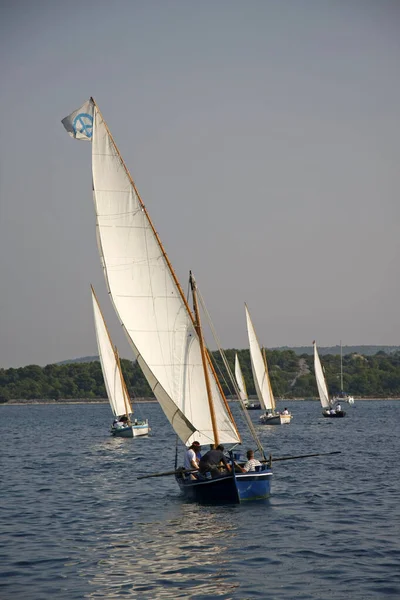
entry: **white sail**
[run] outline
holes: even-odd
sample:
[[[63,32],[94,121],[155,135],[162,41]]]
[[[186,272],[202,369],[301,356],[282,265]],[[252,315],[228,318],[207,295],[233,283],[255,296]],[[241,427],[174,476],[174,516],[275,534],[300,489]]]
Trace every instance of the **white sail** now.
[[[238,388],[239,388],[240,399],[246,404],[248,403],[248,397],[245,383],[240,364],[239,359],[237,354],[235,354],[235,376]]]
[[[327,386],[317,349],[316,342],[313,342],[314,348],[314,365],[315,373],[319,395],[321,404],[324,409],[330,408],[330,404]]]
[[[249,343],[252,371],[257,395],[262,408],[271,411],[275,410],[275,403],[269,379],[268,369],[264,361],[247,306],[245,305],[247,327]]]
[[[192,320],[162,246],[100,112],[94,103],[94,117],[92,137],[93,196],[97,218],[97,237],[100,254],[109,291],[117,314],[125,330],[139,364],[156,397],[178,436],[186,444],[196,439],[202,444],[215,442],[209,408],[199,342]],[[209,365],[212,394],[220,443],[237,443],[240,439],[236,426]]]
[[[100,359],[105,385],[112,411],[115,416],[120,416],[126,414],[132,414],[132,410],[129,398],[127,396],[126,389],[123,383],[123,378],[113,345],[108,332],[101,310],[92,287],[92,297],[96,337]]]

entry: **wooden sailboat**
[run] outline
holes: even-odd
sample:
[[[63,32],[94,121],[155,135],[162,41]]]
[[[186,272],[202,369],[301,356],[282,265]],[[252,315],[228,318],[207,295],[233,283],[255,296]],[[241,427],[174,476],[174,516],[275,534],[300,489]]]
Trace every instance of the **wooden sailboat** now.
[[[149,425],[147,420],[139,420],[133,417],[133,411],[128,391],[122,372],[117,348],[113,344],[110,336],[98,301],[93,287],[91,286],[93,308],[96,336],[101,366],[103,374],[106,389],[112,412],[115,418],[113,425],[111,427],[111,434],[117,437],[132,438],[149,434]]]
[[[348,393],[344,391],[343,380],[343,360],[342,343],[340,340],[340,362],[341,366],[340,373],[340,379],[341,385],[339,394],[336,395],[333,399],[334,402],[345,402],[351,405],[355,404],[354,403],[354,397],[349,395]]]
[[[86,104],[63,120],[63,124],[72,137],[89,140],[92,144],[93,195],[96,215],[98,246],[108,290],[116,312],[139,364],[153,392],[177,436],[187,448],[196,440],[202,445],[240,444],[241,438],[203,341],[197,305],[195,281],[191,276],[194,315],[191,310],[157,232],[99,109],[94,100],[90,99]],[[182,471],[177,476],[177,482],[186,496],[204,502],[238,502],[269,497],[272,469],[264,462],[259,472],[239,473],[232,472],[216,479],[193,479]],[[265,459],[264,450],[257,439],[260,455]],[[234,456],[231,452],[230,459],[233,465]]]
[[[270,381],[267,364],[265,350],[261,351],[247,305],[245,305],[246,319],[249,343],[252,371],[256,392],[262,408],[266,411],[260,418],[260,422],[264,424],[273,425],[289,424],[291,420],[292,416],[285,408],[285,413],[280,413],[276,411],[276,405]]]
[[[253,402],[249,400],[244,379],[241,368],[239,359],[237,353],[235,355],[235,378],[237,385],[239,389],[239,396],[247,410],[257,410],[261,409],[261,404],[258,402]]]
[[[329,395],[327,386],[323,370],[318,353],[316,343],[317,342],[313,341],[314,351],[314,366],[316,379],[321,405],[323,409],[323,416],[329,418],[343,418],[346,413],[342,410],[337,410],[335,407],[335,403],[333,399],[329,399]]]

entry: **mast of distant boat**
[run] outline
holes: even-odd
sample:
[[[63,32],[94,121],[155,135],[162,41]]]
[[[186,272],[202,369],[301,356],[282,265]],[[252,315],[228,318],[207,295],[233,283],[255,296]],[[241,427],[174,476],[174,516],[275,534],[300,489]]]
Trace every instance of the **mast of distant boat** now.
[[[276,406],[275,399],[273,393],[269,376],[267,361],[266,356],[266,351],[264,346],[263,345],[262,351],[263,359],[265,367],[265,371],[269,389],[270,393],[271,405],[273,414],[275,411]]]
[[[341,391],[343,394],[343,364],[342,347],[342,343],[340,339],[340,348],[341,366]]]
[[[131,405],[130,402],[130,397],[127,388],[125,380],[123,376],[120,360],[119,354],[116,346],[114,346],[114,352],[117,364],[121,379],[121,383],[124,393],[124,400],[126,411],[126,415],[133,414],[133,410]]]
[[[113,350],[116,362],[116,365],[120,375],[122,388],[124,392],[124,402],[126,411],[126,415],[133,414],[132,407],[130,403],[130,398],[122,372],[118,351],[116,346],[113,344],[110,333],[101,308],[95,291],[92,285],[91,286],[92,293],[103,321],[104,327],[108,336],[110,344]]]

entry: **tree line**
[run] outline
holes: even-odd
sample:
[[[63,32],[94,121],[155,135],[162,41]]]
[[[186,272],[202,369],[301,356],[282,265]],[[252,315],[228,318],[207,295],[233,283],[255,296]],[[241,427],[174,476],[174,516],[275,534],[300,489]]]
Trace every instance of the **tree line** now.
[[[0,402],[6,402],[11,399],[75,399],[84,398],[93,399],[107,398],[100,361],[78,363],[52,364],[42,367],[34,364],[18,368],[0,369]],[[400,397],[400,350],[390,354],[381,351],[372,356],[366,356],[355,353],[343,356],[343,370],[344,390],[358,397]],[[312,356],[307,354],[299,356],[292,350],[267,350],[266,354],[272,388],[275,396],[285,398],[301,398],[316,397],[317,393]],[[137,363],[122,358],[121,362],[123,374],[129,391],[132,397],[154,397]],[[249,350],[228,349],[225,353],[232,372],[234,372],[234,356],[238,354],[248,393],[252,397],[256,393],[252,377]],[[340,391],[340,356],[327,354],[322,359],[329,391],[333,395]],[[219,353],[212,351],[211,356],[217,373],[226,396],[235,395]]]

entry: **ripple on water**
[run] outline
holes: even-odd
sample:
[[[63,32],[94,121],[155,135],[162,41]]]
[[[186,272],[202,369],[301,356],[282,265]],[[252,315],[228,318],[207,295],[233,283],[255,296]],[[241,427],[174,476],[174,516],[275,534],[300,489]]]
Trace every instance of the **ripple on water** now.
[[[139,480],[137,476],[146,472],[150,459],[156,458],[156,471],[170,470],[174,462],[174,445],[168,424],[156,403],[142,406],[151,422],[153,435],[141,440],[124,440],[107,437],[110,415],[107,405],[0,407],[3,418],[0,423],[3,446],[2,460],[5,476],[2,487],[2,537],[0,541],[1,597],[28,600],[55,598],[59,600],[131,598],[144,599],[246,600],[258,598],[276,600],[363,600],[400,597],[399,540],[400,474],[396,454],[400,403],[360,402],[345,420],[332,423],[320,418],[315,402],[300,402],[291,407],[296,417],[288,428],[258,427],[265,446],[276,456],[341,449],[341,455],[275,463],[270,501],[237,507],[203,507],[183,502],[173,477]],[[10,422],[29,422],[29,427],[13,435]],[[390,417],[376,418],[390,406]],[[89,424],[82,437],[82,422]]]

